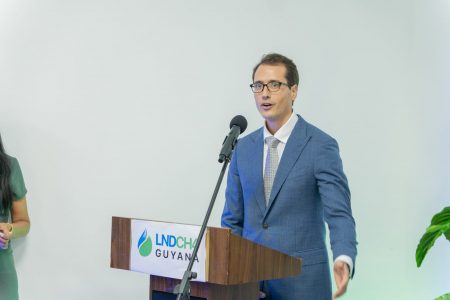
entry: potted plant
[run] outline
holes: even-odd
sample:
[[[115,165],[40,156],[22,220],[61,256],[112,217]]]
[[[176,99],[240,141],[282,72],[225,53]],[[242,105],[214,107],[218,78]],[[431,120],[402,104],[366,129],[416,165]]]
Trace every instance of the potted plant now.
[[[426,230],[419,243],[416,250],[416,259],[417,267],[420,267],[428,251],[434,244],[437,239],[443,234],[450,243],[450,206],[444,208],[441,212],[433,216],[430,226]],[[435,299],[436,300],[450,300],[450,292]]]

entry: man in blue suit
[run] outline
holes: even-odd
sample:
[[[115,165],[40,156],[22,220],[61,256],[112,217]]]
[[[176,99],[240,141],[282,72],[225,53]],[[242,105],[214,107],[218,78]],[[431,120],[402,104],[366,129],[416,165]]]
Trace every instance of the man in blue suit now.
[[[349,279],[353,275],[356,252],[356,243],[355,223],[351,213],[350,192],[339,154],[338,144],[334,139],[293,112],[293,105],[297,95],[299,79],[297,68],[292,60],[280,54],[270,54],[263,57],[253,70],[253,81],[251,85],[257,108],[265,121],[264,127],[239,140],[234,151],[228,174],[225,205],[222,217],[222,226],[229,228],[236,234],[253,241],[293,256],[301,257],[303,261],[302,275],[281,279],[264,281],[261,285],[267,299],[280,299],[329,300],[345,294]],[[333,269],[337,290],[332,296],[330,271],[325,241],[325,221],[328,225],[334,264]]]

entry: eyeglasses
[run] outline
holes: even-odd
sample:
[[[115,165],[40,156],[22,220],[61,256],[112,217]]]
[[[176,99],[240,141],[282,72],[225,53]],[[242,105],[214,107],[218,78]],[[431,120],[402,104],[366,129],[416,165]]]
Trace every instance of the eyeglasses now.
[[[271,81],[266,84],[263,83],[258,81],[251,84],[250,83],[251,90],[252,88],[253,93],[259,93],[263,91],[265,86],[271,92],[275,92],[279,90],[280,90],[281,86],[284,85],[288,87],[291,87],[287,84],[282,82],[276,81]]]

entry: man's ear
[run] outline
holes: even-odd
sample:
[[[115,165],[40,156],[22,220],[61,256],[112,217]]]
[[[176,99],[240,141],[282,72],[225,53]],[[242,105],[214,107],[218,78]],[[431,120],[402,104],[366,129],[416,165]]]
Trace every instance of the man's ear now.
[[[294,102],[297,96],[298,90],[298,85],[294,85],[290,88],[291,96],[292,105],[294,105]]]

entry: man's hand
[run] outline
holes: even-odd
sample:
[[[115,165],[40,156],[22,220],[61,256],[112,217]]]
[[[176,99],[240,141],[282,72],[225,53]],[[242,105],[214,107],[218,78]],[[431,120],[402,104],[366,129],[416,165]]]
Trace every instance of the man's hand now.
[[[343,295],[346,291],[349,280],[349,268],[347,264],[345,262],[341,261],[337,261],[334,265],[334,276],[337,288],[336,292],[333,295],[333,300]]]

